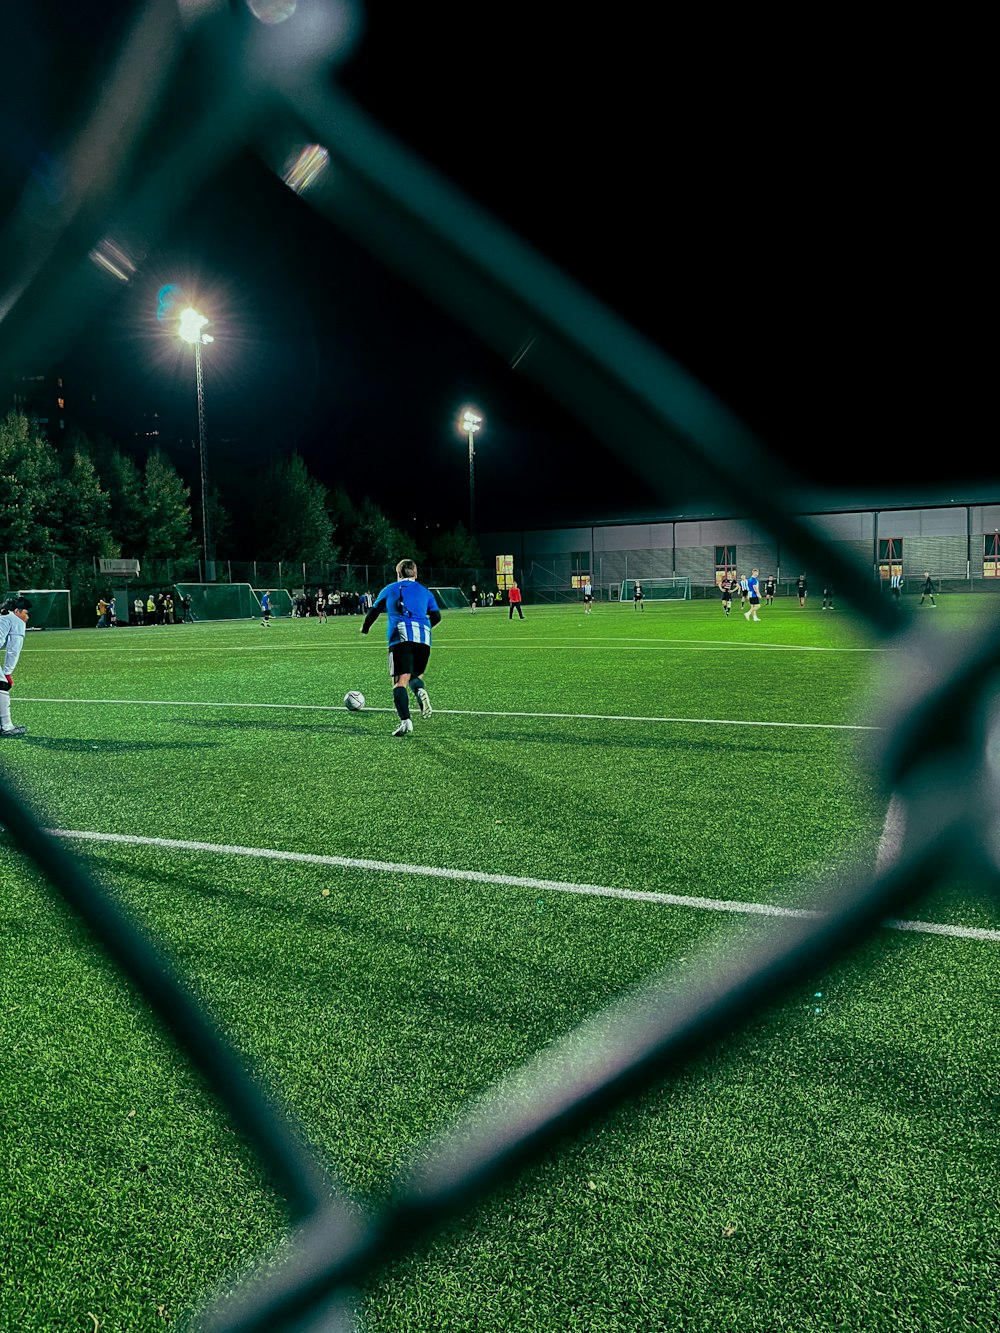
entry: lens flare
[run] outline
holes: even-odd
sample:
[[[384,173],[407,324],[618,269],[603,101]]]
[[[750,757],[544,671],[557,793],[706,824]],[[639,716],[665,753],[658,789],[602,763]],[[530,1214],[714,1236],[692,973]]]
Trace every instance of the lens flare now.
[[[260,21],[269,25],[274,25],[285,21],[295,13],[297,6],[297,0],[246,0],[247,6],[251,13]]]
[[[295,157],[291,159],[283,174],[283,180],[296,194],[301,194],[317,182],[329,163],[329,152],[321,146],[313,144],[302,148]]]

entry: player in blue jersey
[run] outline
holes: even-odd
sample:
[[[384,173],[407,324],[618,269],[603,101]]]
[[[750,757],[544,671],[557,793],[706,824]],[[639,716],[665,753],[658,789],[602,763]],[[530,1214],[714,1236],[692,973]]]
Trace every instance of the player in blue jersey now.
[[[750,609],[744,612],[744,619],[760,622],[756,611],[760,604],[759,577],[759,570],[755,567],[746,581],[746,594]]]
[[[389,584],[379,593],[361,628],[362,635],[367,633],[375,621],[384,611],[388,617],[389,672],[393,682],[393,700],[399,719],[399,724],[392,734],[397,737],[413,733],[413,724],[410,716],[407,686],[412,690],[419,704],[421,717],[428,718],[433,712],[423,678],[430,656],[432,628],[440,622],[441,614],[433,594],[416,580],[417,566],[413,560],[403,559],[396,565],[397,581]]]
[[[269,591],[264,591],[260,601],[263,619],[261,623],[263,627],[269,627],[269,623],[271,615],[270,598]]]

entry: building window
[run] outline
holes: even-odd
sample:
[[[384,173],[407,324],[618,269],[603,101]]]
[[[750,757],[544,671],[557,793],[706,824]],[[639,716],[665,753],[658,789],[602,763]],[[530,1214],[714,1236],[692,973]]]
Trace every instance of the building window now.
[[[879,538],[878,544],[879,580],[891,580],[892,577],[903,577],[903,539],[899,537]]]
[[[715,545],[715,580],[717,587],[721,585],[723,578],[736,574],[737,560],[737,550],[735,545]]]
[[[996,531],[992,534],[984,534],[984,541],[983,578],[1000,578],[1000,531]]]

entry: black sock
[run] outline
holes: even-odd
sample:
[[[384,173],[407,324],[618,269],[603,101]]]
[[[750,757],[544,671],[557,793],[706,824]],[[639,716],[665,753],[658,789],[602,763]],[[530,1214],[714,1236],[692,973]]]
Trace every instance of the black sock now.
[[[398,715],[401,720],[408,720],[410,715],[407,690],[405,686],[394,686],[393,693],[394,704]]]
[[[416,697],[418,690],[424,688],[424,682],[420,677],[415,677],[410,679],[410,688]]]

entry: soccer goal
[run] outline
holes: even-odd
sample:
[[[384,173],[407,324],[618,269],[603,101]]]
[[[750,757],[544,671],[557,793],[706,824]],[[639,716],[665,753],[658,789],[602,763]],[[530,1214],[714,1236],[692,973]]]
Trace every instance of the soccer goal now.
[[[429,587],[441,609],[459,609],[469,607],[469,600],[461,588],[452,586],[446,587]]]
[[[282,588],[253,588],[253,592],[258,601],[258,612],[260,608],[260,600],[266,590],[270,595],[270,606],[273,614],[280,616],[291,616],[293,611],[293,603],[291,595],[288,591]]]
[[[180,607],[185,596],[191,597],[191,611],[196,621],[210,621],[254,618],[261,615],[260,602],[248,583],[224,584],[182,583],[174,585],[176,595],[174,607]]]
[[[641,586],[644,601],[673,600],[691,600],[691,576],[663,577],[622,580],[619,596],[621,602],[633,602],[636,583]]]
[[[27,597],[32,603],[29,622],[30,626],[37,629],[72,628],[71,592],[66,589],[24,589],[18,591],[17,595]]]

